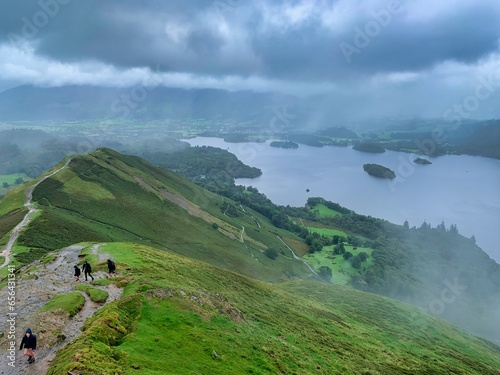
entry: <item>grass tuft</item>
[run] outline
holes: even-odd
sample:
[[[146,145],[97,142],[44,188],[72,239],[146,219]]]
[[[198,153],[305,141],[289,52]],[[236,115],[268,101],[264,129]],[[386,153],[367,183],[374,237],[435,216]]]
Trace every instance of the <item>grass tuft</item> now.
[[[92,287],[92,286],[85,284],[80,284],[75,287],[76,290],[84,291],[89,297],[92,301],[98,303],[102,303],[106,302],[107,298],[109,297],[109,293],[107,291]]]
[[[74,317],[77,313],[81,310],[85,303],[85,298],[81,293],[77,292],[71,292],[66,294],[56,296],[44,305],[40,310],[40,312],[52,311],[61,310],[66,313],[67,313],[70,318]]]

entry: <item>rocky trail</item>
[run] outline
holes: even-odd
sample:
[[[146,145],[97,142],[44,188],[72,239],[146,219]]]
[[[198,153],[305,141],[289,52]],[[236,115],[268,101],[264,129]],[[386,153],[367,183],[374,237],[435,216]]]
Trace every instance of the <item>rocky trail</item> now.
[[[10,254],[13,246],[22,231],[29,223],[37,210],[37,208],[32,202],[33,193],[36,187],[41,183],[47,179],[53,176],[68,166],[68,165],[72,159],[70,157],[64,165],[41,179],[33,185],[28,188],[26,192],[26,200],[24,206],[28,208],[28,212],[23,219],[13,230],[10,236],[9,240],[2,251],[1,255],[5,257],[4,263],[0,267],[1,268],[7,266],[10,262]]]
[[[93,302],[84,292],[79,292],[85,297],[86,301],[83,307],[74,317],[70,319],[59,314],[42,313],[38,311],[43,305],[55,296],[73,291],[78,282],[73,279],[73,266],[79,262],[79,255],[84,246],[71,246],[58,251],[56,259],[47,264],[37,261],[26,267],[16,281],[16,303],[15,307],[16,319],[16,354],[15,367],[10,366],[5,349],[0,358],[0,374],[5,375],[31,374],[42,375],[46,373],[58,350],[77,338],[86,319],[91,316],[108,303],[112,302],[121,297],[122,290],[114,285],[102,286],[93,285],[93,287],[107,291],[109,295],[105,303],[101,304]],[[27,360],[19,349],[20,341],[27,327],[31,328],[37,336],[36,362],[28,365]],[[9,328],[5,312],[2,312],[4,317],[0,322],[0,332],[7,332]],[[93,245],[92,253],[99,256],[99,262],[103,262],[107,259],[107,255],[98,253],[99,245]],[[106,273],[93,271],[93,275],[96,280],[108,277]],[[6,335],[0,339],[0,347],[8,348]],[[53,330],[59,331],[58,338],[53,337]],[[5,294],[7,290],[4,288],[1,293]],[[81,276],[81,283],[86,283]],[[6,297],[1,299],[7,301]],[[6,310],[7,306],[1,309]]]

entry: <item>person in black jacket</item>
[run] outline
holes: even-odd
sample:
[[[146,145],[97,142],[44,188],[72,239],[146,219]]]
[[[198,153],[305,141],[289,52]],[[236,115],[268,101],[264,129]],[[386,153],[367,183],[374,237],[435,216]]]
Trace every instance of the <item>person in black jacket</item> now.
[[[36,350],[36,335],[32,333],[31,329],[29,328],[28,327],[21,341],[20,350],[24,349],[24,355],[29,357],[28,359],[28,363],[32,363],[35,362],[35,355],[34,350]]]
[[[80,281],[81,270],[80,269],[77,264],[76,266],[75,264],[74,269],[74,277],[76,281]]]
[[[84,271],[85,279],[86,282],[88,280],[87,277],[88,276],[90,276],[92,279],[93,282],[94,278],[91,274],[92,270],[92,269],[90,265],[87,261],[85,261],[82,266],[82,270]]]
[[[116,266],[114,262],[110,259],[108,259],[107,262],[109,278],[116,276]]]

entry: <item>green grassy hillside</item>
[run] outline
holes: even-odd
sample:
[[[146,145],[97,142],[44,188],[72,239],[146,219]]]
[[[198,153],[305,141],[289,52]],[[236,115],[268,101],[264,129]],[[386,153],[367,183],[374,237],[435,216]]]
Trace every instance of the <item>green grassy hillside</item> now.
[[[80,242],[89,241],[131,241],[146,244],[185,255],[256,278],[274,282],[298,278],[304,279],[315,277],[303,262],[294,259],[286,243],[292,244],[300,239],[292,233],[277,229],[263,216],[228,199],[211,193],[166,170],[158,168],[137,157],[125,156],[108,149],[102,149],[87,155],[74,157],[66,168],[40,183],[33,193],[33,200],[42,209],[38,216],[20,236],[14,252],[18,263],[25,264],[49,251]],[[3,222],[13,223],[21,214],[12,203],[0,219],[0,230]],[[270,248],[276,250],[279,256],[274,260],[267,257],[264,251]],[[7,206],[11,201],[20,202],[7,195],[2,203]],[[9,228],[6,223],[2,234],[5,240]]]
[[[453,224],[447,228],[444,223],[432,228],[427,222],[417,228],[406,225],[396,225],[383,220],[346,211],[340,214],[331,215],[341,210],[334,203],[325,201],[320,198],[310,198],[308,208],[318,216],[316,220],[301,220],[309,230],[326,236],[326,240],[332,240],[335,235],[344,236],[336,242],[342,242],[345,250],[353,255],[347,262],[340,253],[335,253],[335,245],[328,242],[319,251],[311,252],[303,257],[316,268],[329,267],[332,271],[332,282],[351,285],[361,290],[385,295],[415,305],[433,313],[475,334],[500,344],[500,266],[475,244],[473,239],[462,236]],[[366,260],[356,264],[352,261],[360,251],[369,255]],[[318,203],[323,205],[317,209]]]
[[[78,339],[58,352],[50,367],[48,374],[82,373],[87,374],[325,374],[482,374],[500,374],[500,348],[487,343],[417,309],[387,298],[324,283],[311,281],[292,281],[275,285],[268,284],[213,267],[201,262],[142,245],[116,243],[103,246],[98,250],[109,254],[117,261],[119,275],[115,280],[101,279],[100,284],[113,282],[125,288],[122,298],[106,306],[86,322]]]
[[[82,373],[89,374],[314,374],[500,374],[500,348],[466,333],[420,310],[384,297],[322,282],[301,260],[295,259],[291,251],[304,255],[307,241],[288,231],[275,227],[270,219],[235,201],[207,191],[169,171],[158,168],[139,158],[122,155],[109,149],[101,149],[88,155],[74,157],[65,168],[42,181],[33,192],[33,202],[40,208],[13,248],[13,262],[18,265],[27,264],[49,252],[77,243],[106,243],[99,250],[111,255],[118,265],[119,277],[113,280],[99,278],[95,284],[113,284],[126,289],[120,299],[107,305],[85,323],[82,334],[72,343],[62,349],[51,364],[50,374]],[[306,257],[315,267],[328,266],[334,270],[333,282],[347,284],[354,279],[371,287],[414,286],[399,275],[411,274],[400,246],[406,239],[402,228],[387,228],[373,218],[359,217],[347,210],[325,203],[318,212],[323,223],[296,218],[309,232],[311,243],[338,239]],[[0,242],[6,243],[12,229],[23,217],[26,189],[38,181],[16,188],[0,201]],[[417,243],[422,245],[421,260],[434,259],[434,244],[455,234],[444,231],[439,237],[432,232],[405,229],[411,235],[420,236]],[[353,268],[353,262],[333,253],[340,244],[355,257],[364,252],[368,257],[358,269]],[[465,255],[458,238],[456,243],[450,240],[445,250],[451,254],[446,259],[451,262],[457,257],[473,260],[475,254]],[[435,283],[424,290],[432,297],[442,295],[435,268],[423,275]],[[473,299],[463,292],[453,306],[464,308],[471,301],[476,301],[479,310],[482,294]],[[105,263],[86,251],[97,272],[105,271]],[[477,287],[493,295],[491,284],[478,283]],[[54,302],[58,306],[77,294],[69,294]],[[453,282],[452,274],[439,274]],[[482,269],[469,266],[471,274]],[[50,263],[54,254],[44,258]],[[83,288],[90,296],[92,289]]]

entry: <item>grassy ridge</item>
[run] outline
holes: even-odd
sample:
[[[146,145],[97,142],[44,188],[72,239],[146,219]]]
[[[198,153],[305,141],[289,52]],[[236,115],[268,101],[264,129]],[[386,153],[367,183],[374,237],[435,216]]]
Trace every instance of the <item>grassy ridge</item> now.
[[[82,371],[88,374],[219,374],[263,374],[276,373],[299,374],[500,374],[500,348],[490,345],[416,309],[386,298],[323,283],[308,281],[293,281],[277,285],[270,285],[212,267],[207,264],[144,246],[122,243],[107,245],[101,250],[109,254],[121,264],[117,281],[127,285],[122,299],[106,306],[85,324],[82,335],[74,342],[61,350],[51,364],[48,374]]]
[[[173,251],[208,262],[227,269],[237,270],[248,276],[275,282],[296,278],[306,278],[314,276],[302,262],[295,260],[278,236],[292,244],[300,239],[292,233],[277,229],[263,216],[230,200],[211,193],[166,170],[158,168],[139,158],[122,155],[107,148],[87,155],[75,157],[64,170],[40,183],[33,193],[33,198],[42,209],[42,213],[19,238],[19,245],[33,249],[41,249],[46,252],[80,242],[95,241],[101,242],[124,241],[138,242]],[[275,260],[270,259],[263,254],[268,247],[276,250],[280,256]],[[44,254],[40,250],[35,254]]]

